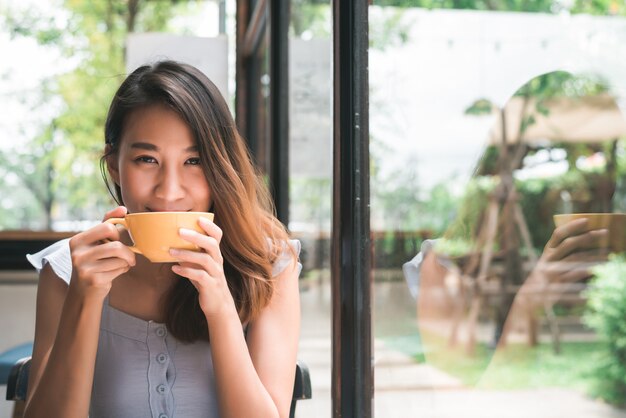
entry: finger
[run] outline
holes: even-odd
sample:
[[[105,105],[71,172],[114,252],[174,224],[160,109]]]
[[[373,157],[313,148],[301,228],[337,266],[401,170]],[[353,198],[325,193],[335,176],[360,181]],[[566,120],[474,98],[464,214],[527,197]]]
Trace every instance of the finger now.
[[[84,257],[95,260],[99,260],[112,259],[112,258],[124,260],[128,265],[133,266],[136,264],[136,258],[134,253],[125,245],[119,241],[112,241],[91,247],[83,253]]]
[[[181,265],[187,264],[195,267],[199,266],[207,271],[211,276],[217,277],[224,273],[222,264],[217,262],[207,253],[189,250],[170,249],[170,254],[178,260],[179,260]]]
[[[587,277],[591,274],[591,270],[595,265],[595,263],[586,263],[584,262],[572,263],[558,262],[548,270],[548,273],[551,278],[551,282],[564,282],[569,281],[569,277],[573,275],[577,276],[580,275],[583,277]]]
[[[81,246],[93,245],[107,239],[114,241],[118,241],[120,238],[119,232],[115,226],[109,223],[101,223],[91,228],[76,235],[70,239],[70,249],[73,250]]]
[[[583,268],[588,270],[599,264],[594,262],[588,262],[580,261],[568,262],[560,260],[562,261],[548,262],[544,263],[539,267],[539,271],[545,274],[556,275],[568,272],[577,269]]]
[[[110,259],[98,260],[87,264],[83,264],[80,268],[81,272],[95,274],[111,272],[124,269],[128,270],[131,266],[126,260],[118,258],[108,258]]]
[[[567,262],[586,262],[599,263],[607,261],[611,250],[605,247],[606,248],[595,248],[587,250],[582,250],[569,255],[563,258],[562,261]]]
[[[119,206],[111,210],[106,213],[103,219],[103,222],[111,218],[119,218],[124,217],[127,213],[127,208],[123,206]]]
[[[565,283],[575,283],[584,281],[592,277],[592,273],[590,268],[585,268],[584,266],[580,266],[567,272],[563,274],[558,277],[558,283],[564,284]]]
[[[196,245],[210,255],[215,261],[219,263],[223,263],[223,258],[221,252],[219,248],[219,241],[214,237],[209,235],[205,235],[197,232],[193,230],[185,228],[181,228],[179,231],[180,237]]]
[[[220,243],[223,235],[223,231],[210,219],[205,217],[201,217],[198,219],[198,223],[203,230],[208,233],[206,234],[215,238],[218,244]]]
[[[588,218],[579,218],[560,226],[555,229],[546,246],[550,248],[556,248],[563,241],[567,238],[573,235],[578,235],[583,233],[588,230]]]
[[[556,247],[553,255],[553,259],[558,260],[582,250],[586,250],[596,248],[600,248],[606,245],[606,240],[608,236],[608,230],[604,229],[592,230],[579,235],[570,236],[566,238]]]
[[[116,278],[125,273],[128,271],[128,268],[121,268],[113,270],[94,274],[93,280],[96,281],[102,281],[102,282]]]
[[[195,286],[201,285],[211,278],[208,273],[204,270],[196,268],[191,266],[185,265],[174,264],[172,267],[172,271],[179,275],[187,278],[194,283]]]

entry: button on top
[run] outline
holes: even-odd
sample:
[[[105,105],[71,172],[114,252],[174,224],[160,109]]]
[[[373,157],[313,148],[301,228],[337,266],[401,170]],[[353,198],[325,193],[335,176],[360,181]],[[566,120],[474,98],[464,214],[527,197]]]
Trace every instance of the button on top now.
[[[166,329],[164,327],[160,327],[156,329],[156,332],[157,336],[162,337],[164,337],[166,334]]]
[[[167,360],[167,355],[163,353],[159,353],[156,358],[158,363],[162,364],[166,362]]]
[[[163,413],[159,415],[159,418],[168,418],[168,415],[167,415]]]
[[[166,386],[162,384],[156,387],[157,392],[161,394],[164,394],[166,391]]]

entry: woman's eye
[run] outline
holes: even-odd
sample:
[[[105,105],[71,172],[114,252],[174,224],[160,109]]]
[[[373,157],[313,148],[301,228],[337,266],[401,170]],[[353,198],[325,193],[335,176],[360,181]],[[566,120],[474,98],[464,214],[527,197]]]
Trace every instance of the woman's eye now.
[[[148,156],[140,156],[135,159],[136,162],[143,163],[156,163],[156,159],[152,157]]]
[[[200,163],[200,158],[198,157],[193,157],[195,158],[191,158],[186,161],[186,164],[193,165],[199,165]]]

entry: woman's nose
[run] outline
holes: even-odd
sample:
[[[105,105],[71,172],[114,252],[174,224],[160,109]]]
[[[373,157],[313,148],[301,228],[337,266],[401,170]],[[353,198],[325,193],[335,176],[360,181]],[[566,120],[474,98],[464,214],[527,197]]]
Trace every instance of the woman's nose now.
[[[158,183],[155,191],[156,197],[165,201],[174,201],[184,197],[185,193],[183,178],[177,170],[173,169],[164,168],[160,174]]]

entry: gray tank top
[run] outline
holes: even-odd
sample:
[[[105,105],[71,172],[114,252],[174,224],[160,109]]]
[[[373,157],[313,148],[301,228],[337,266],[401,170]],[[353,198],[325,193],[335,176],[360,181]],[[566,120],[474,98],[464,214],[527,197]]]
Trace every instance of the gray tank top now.
[[[219,412],[211,352],[209,342],[182,343],[169,334],[164,324],[140,319],[111,307],[107,296],[103,305],[89,418],[219,418]],[[69,239],[58,242],[35,254],[30,254],[26,257],[39,272],[49,262],[59,278],[69,284],[72,270]],[[272,276],[278,276],[292,260],[285,243],[285,252],[274,262]],[[287,242],[299,256],[301,246],[299,240],[291,240]],[[303,266],[298,262],[299,272]]]
[[[169,418],[173,417],[198,418],[219,417],[211,353],[209,342],[181,343],[168,333],[164,324],[139,319],[109,306],[108,297],[103,308],[89,418],[134,417]]]

